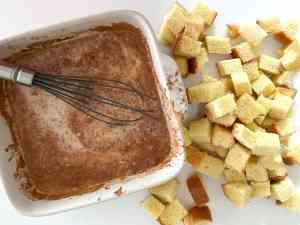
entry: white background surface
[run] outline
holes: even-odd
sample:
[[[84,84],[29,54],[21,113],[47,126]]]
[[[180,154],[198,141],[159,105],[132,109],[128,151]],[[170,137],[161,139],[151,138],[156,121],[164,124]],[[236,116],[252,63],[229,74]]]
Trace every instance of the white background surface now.
[[[156,31],[157,31],[164,14],[170,6],[173,1],[165,0],[93,0],[18,0],[2,0],[0,18],[0,39],[37,28],[72,19],[115,9],[129,9],[136,10],[144,14],[150,21]],[[78,224],[90,225],[94,224],[101,225],[147,225],[158,224],[145,214],[139,205],[146,195],[144,191],[125,197],[98,205],[88,207],[49,217],[37,218],[29,218],[19,215],[11,206],[4,192],[2,184],[0,184],[0,224],[15,225],[58,225],[62,224],[67,225],[80,225]],[[271,201],[253,201],[246,209],[236,209],[224,198],[219,184],[210,180],[206,179],[209,190],[210,202],[215,223],[221,225],[257,225],[255,224],[278,225],[289,224],[293,225],[300,224],[299,216],[274,207]],[[221,34],[225,32],[225,23],[254,22],[257,17],[276,15],[286,18],[299,19],[300,2],[295,0],[286,0],[282,1],[270,0],[254,0],[248,1],[226,0],[222,1],[218,0],[207,0],[211,6],[217,10],[219,14],[216,24],[216,31]],[[190,197],[183,188],[180,192],[180,199],[184,202],[187,207],[191,206]],[[300,172],[292,171],[292,175],[299,188],[300,184]],[[191,8],[195,0],[182,0],[181,2],[189,8]],[[190,173],[188,168],[181,174],[182,182],[184,182],[184,174]]]

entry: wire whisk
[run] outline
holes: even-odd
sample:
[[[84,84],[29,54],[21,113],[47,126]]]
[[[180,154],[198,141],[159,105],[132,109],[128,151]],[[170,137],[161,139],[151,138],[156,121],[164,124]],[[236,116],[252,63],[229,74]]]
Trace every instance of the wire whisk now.
[[[0,78],[12,81],[23,85],[37,87],[44,90],[92,118],[112,126],[128,126],[143,119],[143,117],[148,117],[157,120],[157,113],[159,110],[155,107],[157,99],[142,92],[128,83],[119,80],[90,77],[56,75],[44,74],[17,67],[4,66],[0,65]]]

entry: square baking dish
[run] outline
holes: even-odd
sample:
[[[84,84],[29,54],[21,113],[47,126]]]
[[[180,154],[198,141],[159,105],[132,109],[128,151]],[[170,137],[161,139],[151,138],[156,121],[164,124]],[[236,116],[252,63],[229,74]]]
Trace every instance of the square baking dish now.
[[[109,25],[120,22],[126,22],[140,29],[146,38],[149,47],[153,62],[153,66],[157,76],[159,93],[166,118],[171,140],[171,150],[169,162],[164,165],[149,172],[132,176],[122,180],[116,180],[102,188],[94,192],[85,194],[78,196],[74,196],[60,200],[41,200],[33,201],[28,199],[20,190],[19,182],[15,179],[14,175],[16,166],[14,160],[10,161],[10,153],[3,150],[12,142],[9,130],[3,118],[0,119],[0,151],[0,178],[3,183],[8,196],[13,206],[22,214],[28,216],[42,216],[49,215],[92,204],[115,198],[119,196],[118,190],[121,190],[122,194],[127,194],[151,187],[159,184],[176,176],[183,166],[184,159],[183,136],[181,130],[180,120],[187,108],[187,101],[184,90],[182,81],[177,71],[176,65],[171,58],[161,53],[156,40],[155,35],[150,25],[144,17],[138,13],[133,11],[121,10],[95,15],[56,25],[19,35],[15,37],[0,41],[0,58],[4,58],[22,50],[34,43],[49,40],[67,37],[71,37],[81,32],[83,32],[101,25]]]

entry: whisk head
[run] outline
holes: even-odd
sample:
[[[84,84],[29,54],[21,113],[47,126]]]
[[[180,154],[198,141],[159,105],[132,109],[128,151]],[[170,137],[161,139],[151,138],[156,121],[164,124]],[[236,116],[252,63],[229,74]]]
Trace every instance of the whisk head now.
[[[157,104],[150,104],[150,102],[156,102],[157,99],[144,93],[127,83],[118,80],[98,78],[93,78],[77,76],[71,76],[51,75],[36,73],[32,81],[32,85],[41,88],[89,116],[97,120],[113,126],[128,126],[140,120],[144,117],[148,117],[157,120],[156,114],[160,110],[156,108],[148,109],[152,106]]]

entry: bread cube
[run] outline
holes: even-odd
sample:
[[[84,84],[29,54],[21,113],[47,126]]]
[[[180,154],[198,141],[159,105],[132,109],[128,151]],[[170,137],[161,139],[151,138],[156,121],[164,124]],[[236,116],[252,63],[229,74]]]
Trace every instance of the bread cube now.
[[[241,182],[245,183],[247,182],[246,177],[244,171],[242,172],[240,172],[236,170],[228,168],[225,168],[224,171],[224,177],[226,182]]]
[[[283,95],[285,95],[293,99],[294,99],[297,94],[297,89],[284,87],[276,87],[277,94],[278,93],[279,93]]]
[[[290,111],[293,104],[293,100],[289,97],[288,96],[277,93],[271,107],[270,112],[269,114],[270,118],[277,119],[286,119],[288,116],[289,111]]]
[[[258,163],[266,169],[269,170],[276,170],[283,166],[283,160],[280,153],[278,154],[262,156],[258,157]]]
[[[231,148],[230,148],[229,152],[225,160],[225,166],[228,168],[233,169],[241,173],[242,173],[245,168],[248,161],[251,155],[250,151],[241,145],[240,144],[236,144]]]
[[[205,152],[198,151],[194,149],[189,149],[187,153],[187,160],[192,166],[194,170],[210,177],[214,179],[218,179],[222,176],[224,168],[224,163],[221,159],[214,157],[210,155]]]
[[[188,129],[185,127],[184,128],[184,146],[186,147],[190,145],[191,145],[192,142],[191,139]]]
[[[230,113],[222,117],[216,119],[211,122],[221,125],[225,127],[231,127],[234,123],[235,122],[237,117],[236,117],[235,113]]]
[[[285,179],[276,183],[271,184],[271,196],[272,198],[281,202],[284,202],[290,199],[295,193],[295,187],[293,183],[289,177],[286,177]]]
[[[162,213],[165,208],[165,205],[159,201],[159,200],[152,196],[149,196],[142,204],[142,206],[147,213],[155,220],[159,218],[159,217]]]
[[[275,35],[274,35],[277,40],[284,45],[288,45],[292,43],[295,39],[299,28],[299,25],[297,21],[290,21],[286,24],[281,26],[281,28],[277,33],[276,31]]]
[[[235,57],[240,58],[243,63],[245,63],[249,62],[253,60],[257,57],[257,55],[255,51],[251,45],[248,42],[244,42],[236,46],[232,49],[232,53],[233,57]]]
[[[239,31],[241,37],[245,40],[251,44],[255,47],[259,46],[261,43],[267,36],[268,35],[259,25],[255,24],[248,24],[240,26]]]
[[[299,145],[295,145],[290,147],[290,146],[283,151],[282,156],[285,163],[285,164],[290,165],[300,165],[300,147]]]
[[[264,107],[264,114],[262,115],[266,115],[270,112],[272,105],[272,100],[263,96],[264,95],[260,95],[257,99],[257,103],[258,103],[262,106]]]
[[[293,212],[295,212],[300,213],[300,193],[297,193],[295,194],[286,201],[279,204],[279,206],[280,206],[289,210]]]
[[[189,37],[190,37],[195,40],[199,40],[200,36],[203,32],[205,27],[204,20],[201,18],[194,18],[189,16],[186,20],[184,34],[185,35]]]
[[[220,54],[224,55],[231,54],[231,45],[230,40],[229,38],[214,36],[206,36],[206,44],[208,51],[208,53],[213,54]]]
[[[270,17],[272,18],[260,19],[255,22],[261,27],[268,33],[270,33],[274,34],[279,32],[282,28],[281,29],[282,25],[280,19],[277,17]]]
[[[239,37],[239,26],[234,24],[228,24],[227,27],[227,36],[232,39],[235,39]]]
[[[215,151],[217,155],[218,156],[223,159],[225,159],[229,151],[229,149],[222,148],[218,147],[220,148],[216,148]]]
[[[200,54],[197,56],[188,60],[188,69],[189,73],[200,73],[204,66],[208,61],[208,54],[205,48],[202,48]]]
[[[252,87],[254,91],[257,95],[262,95],[267,96],[271,94],[275,91],[275,87],[273,83],[266,75],[262,74],[262,75],[258,77],[258,79],[253,82]]]
[[[236,103],[233,94],[229,94],[222,96],[211,102],[206,105],[205,108],[207,115],[211,120],[215,120],[216,119],[224,116],[235,111],[236,107]]]
[[[184,218],[183,223],[185,225],[207,225],[212,223],[212,218],[210,210],[207,206],[204,206],[200,207],[194,207],[189,210],[188,215]]]
[[[172,45],[175,41],[176,37],[184,28],[186,24],[186,21],[189,16],[189,13],[177,2],[175,3],[174,3],[170,11],[165,16],[158,35],[159,39],[164,43],[168,45]]]
[[[289,118],[286,119],[277,121],[273,124],[274,128],[274,131],[281,137],[286,137],[290,135],[295,131],[293,119]]]
[[[240,59],[228,59],[230,60],[225,60],[218,62],[218,69],[221,76],[226,76],[231,74],[235,72],[239,72],[244,70],[243,69],[242,64]]]
[[[228,93],[233,93],[234,91],[233,82],[232,84],[232,79],[230,77],[226,77],[226,78],[221,79],[221,81],[224,87],[225,92]]]
[[[206,118],[202,118],[202,119],[190,122],[189,128],[189,132],[192,142],[196,144],[204,144],[208,143],[209,144],[211,143],[212,131],[212,125],[210,121]]]
[[[215,82],[207,82],[203,83],[203,82],[198,85],[188,88],[187,91],[188,97],[190,102],[193,103],[207,103],[212,101],[224,95],[225,95],[225,90],[222,82],[221,81],[217,81]]]
[[[256,155],[260,156],[267,155],[272,155],[277,154],[280,150],[281,146],[280,145],[280,140],[278,135],[273,133],[261,132],[259,132],[259,131],[255,133],[256,139],[256,146],[252,151],[253,154]]]
[[[259,69],[260,69],[264,72],[273,75],[277,75],[281,73],[282,72],[282,68],[281,61],[279,59],[266,55],[261,55],[259,61]]]
[[[198,175],[194,175],[190,177],[189,177],[187,181],[187,186],[195,203],[198,207],[200,207],[207,204],[209,202],[209,198],[207,194],[206,190],[201,180]]]
[[[236,96],[238,97],[246,93],[248,94],[252,94],[252,90],[248,76],[245,72],[241,71],[239,72],[235,72],[231,74],[231,77],[233,84]]]
[[[198,41],[195,40],[190,37],[182,35],[179,35],[178,39],[175,44],[173,48],[173,54],[176,56],[180,56],[189,58],[194,57],[195,57],[201,54],[203,48],[202,47],[202,42]]]
[[[225,195],[235,206],[240,207],[244,207],[249,201],[251,197],[252,193],[252,188],[248,184],[241,182],[231,182],[223,185],[223,191]]]
[[[255,118],[256,118],[260,115],[263,115],[265,111],[264,107],[261,105],[256,101],[255,101],[253,97],[246,93],[245,93],[238,99],[237,103],[237,107],[236,114],[240,121],[245,124],[248,124],[253,122]]]
[[[198,0],[196,4],[192,10],[191,15],[192,17],[197,18],[203,18],[207,26],[211,26],[214,22],[217,16],[217,12],[214,10],[208,7],[202,0]]]
[[[271,181],[273,182],[277,182],[285,179],[288,175],[288,171],[286,166],[282,164],[281,166],[277,168],[272,170],[268,170],[268,173]]]
[[[246,63],[243,65],[243,69],[247,74],[250,82],[252,82],[259,78],[259,77],[261,74],[258,67],[258,62],[255,60],[248,63]]]
[[[270,181],[265,181],[267,182],[251,182],[250,184],[252,188],[252,197],[257,198],[266,198],[270,196],[271,194],[270,185]]]
[[[182,205],[177,198],[175,200],[168,204],[162,213],[159,218],[160,222],[165,225],[175,225],[185,217],[188,213],[188,212]]]
[[[178,185],[178,181],[175,179],[173,179],[163,184],[149,189],[149,192],[159,199],[161,201],[164,203],[168,203],[172,202],[175,198]]]
[[[256,137],[255,133],[242,124],[238,123],[235,123],[233,127],[233,135],[237,141],[247,148],[252,150],[256,148]]]
[[[248,181],[263,182],[265,182],[269,180],[269,178],[267,170],[259,163],[258,164],[258,159],[255,157],[251,157],[247,164],[245,168],[246,173],[246,177]]]
[[[277,120],[267,117],[266,116],[260,124],[260,126],[266,130],[266,131],[270,132],[274,132],[274,124]],[[258,123],[259,121],[257,120],[261,118],[259,116],[256,120],[255,118],[255,122]]]
[[[218,125],[214,125],[212,133],[212,144],[215,146],[223,148],[229,148],[234,145],[235,141],[233,136],[231,130],[228,130],[230,129]]]
[[[298,70],[300,67],[300,43],[298,40],[294,40],[284,51],[284,52],[283,56],[280,59],[283,66],[286,70]]]
[[[290,80],[292,76],[292,72],[290,71],[284,71],[284,72],[278,75],[274,76],[273,76],[272,80],[275,84],[279,86],[288,85]]]
[[[177,64],[177,65],[179,69],[180,74],[184,77],[186,77],[188,74],[188,59],[184,57],[176,56],[175,55],[174,59]]]

